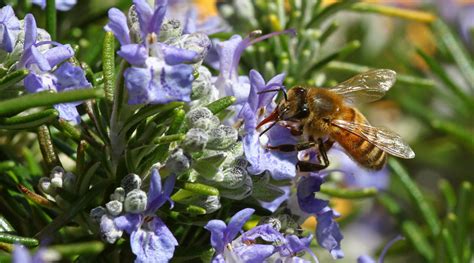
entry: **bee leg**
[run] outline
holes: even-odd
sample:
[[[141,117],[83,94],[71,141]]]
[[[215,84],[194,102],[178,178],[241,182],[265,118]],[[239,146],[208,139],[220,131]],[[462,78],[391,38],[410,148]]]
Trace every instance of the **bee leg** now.
[[[315,142],[302,142],[304,143],[299,143],[295,145],[291,144],[284,144],[275,146],[271,146],[267,145],[267,148],[273,150],[278,150],[284,152],[289,152],[300,151],[314,147],[317,143]]]
[[[294,125],[285,125],[285,127],[289,129],[291,134],[294,136],[301,136],[303,134],[302,125],[298,125],[296,128]]]
[[[334,143],[334,141],[330,139],[329,139],[326,141],[324,143],[320,137],[318,140],[318,146],[319,152],[323,160],[322,160],[323,165],[325,165],[325,168],[329,166],[330,163],[327,155],[327,151],[331,148]]]
[[[301,172],[316,172],[324,169],[328,166],[326,164],[322,164],[314,163],[306,161],[298,161],[296,165],[297,170]]]

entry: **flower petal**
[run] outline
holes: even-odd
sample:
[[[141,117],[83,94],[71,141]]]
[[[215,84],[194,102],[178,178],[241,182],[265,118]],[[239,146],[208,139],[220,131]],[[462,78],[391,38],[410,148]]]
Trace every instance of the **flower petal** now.
[[[66,62],[59,67],[54,71],[54,75],[56,76],[57,80],[57,90],[60,91],[75,89],[86,88],[91,87],[91,83],[86,79],[85,74],[81,67],[72,65],[72,63]]]
[[[268,242],[280,242],[280,243],[285,241],[285,237],[279,232],[273,228],[271,224],[265,224],[263,225],[259,225],[247,231],[243,234],[242,235],[242,240],[245,244],[246,241],[254,241],[258,238],[260,238]]]
[[[229,223],[224,235],[224,239],[225,243],[230,243],[236,236],[241,230],[243,226],[245,223],[255,211],[254,209],[249,208],[245,208],[234,215],[229,222]]]
[[[81,118],[78,112],[76,107],[78,103],[71,102],[73,103],[65,103],[55,104],[54,107],[59,113],[59,117],[63,119],[73,123],[74,124],[78,124],[81,122]]]
[[[315,192],[318,192],[323,181],[321,177],[316,174],[310,174],[309,176],[305,176],[300,179],[297,190],[298,203],[301,210],[307,213],[318,214],[328,205],[328,201],[322,200],[315,197]]]
[[[175,247],[179,244],[171,232],[167,227],[158,217],[154,217],[150,223],[149,221],[150,230],[146,230],[142,228],[138,229],[131,234],[130,241],[132,251],[137,257],[135,262],[157,262],[155,263],[168,262],[173,257]]]
[[[195,61],[198,56],[197,52],[185,49],[175,47],[164,44],[160,44],[160,47],[164,55],[165,60],[167,64],[171,65],[175,65],[188,62],[192,62]]]
[[[150,22],[153,15],[153,10],[150,6],[146,0],[134,0],[133,3],[135,5],[136,11],[138,15],[141,33],[142,33],[142,39],[146,39],[146,35],[151,32],[148,32],[148,26]]]
[[[66,60],[74,56],[74,52],[70,45],[68,44],[66,45],[60,45],[47,50],[43,55],[48,62],[51,68]]]
[[[211,246],[215,249],[217,254],[219,254],[223,252],[226,244],[224,240],[224,233],[227,227],[225,223],[221,220],[213,219],[215,220],[211,220],[203,227],[206,229],[210,231],[211,233]]]
[[[120,50],[116,53],[123,58],[132,65],[137,66],[142,66],[146,63],[145,62],[148,57],[148,52],[145,46],[144,45],[134,44],[128,44],[126,45],[122,45]]]
[[[253,245],[244,245],[234,249],[234,253],[238,255],[238,256],[242,261],[243,262],[264,262],[264,260],[271,256],[275,251],[275,247],[272,245],[255,244]]]
[[[118,229],[123,230],[130,234],[138,228],[139,228],[142,217],[140,214],[134,214],[128,213],[127,215],[121,216],[115,218],[114,221],[115,224]]]
[[[27,263],[32,262],[32,259],[30,255],[28,250],[22,245],[14,245],[13,253],[12,258],[12,262],[15,263]]]
[[[129,44],[131,44],[130,36],[130,32],[129,28],[127,24],[127,19],[124,13],[118,9],[116,8],[111,8],[108,12],[109,21],[105,27],[103,28],[107,31],[110,31],[114,33],[115,37],[117,38],[121,45],[122,46]]]
[[[340,233],[339,224],[334,220],[335,216],[332,209],[327,209],[327,211],[323,213],[317,215],[317,221],[318,223],[316,229],[316,235],[318,243],[324,248],[328,250],[335,259],[343,258],[344,254],[340,247],[340,243],[344,236]]]

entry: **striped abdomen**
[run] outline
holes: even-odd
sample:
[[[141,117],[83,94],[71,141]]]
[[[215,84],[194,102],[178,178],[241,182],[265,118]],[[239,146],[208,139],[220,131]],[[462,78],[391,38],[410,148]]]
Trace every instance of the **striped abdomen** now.
[[[362,166],[371,169],[380,170],[386,162],[387,158],[387,154],[373,144],[355,134],[333,125],[331,127],[331,137],[340,144],[351,157]],[[349,107],[344,107],[341,112],[340,116],[337,118],[352,122],[369,124],[364,116],[360,112],[353,108]]]

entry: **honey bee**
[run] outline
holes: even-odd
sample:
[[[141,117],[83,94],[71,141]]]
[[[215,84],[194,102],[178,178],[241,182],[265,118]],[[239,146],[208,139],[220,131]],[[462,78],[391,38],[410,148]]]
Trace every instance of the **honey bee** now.
[[[331,88],[324,88],[295,86],[286,93],[284,92],[285,97],[271,114],[257,125],[257,129],[266,123],[273,122],[261,135],[277,123],[289,128],[294,135],[302,135],[305,141],[294,145],[287,144],[275,146],[269,146],[267,148],[286,152],[299,151],[318,146],[319,154],[322,159],[319,164],[305,161],[298,161],[297,168],[301,171],[317,171],[325,168],[330,164],[326,153],[336,141],[350,157],[362,166],[369,169],[380,170],[385,164],[387,160],[387,154],[406,159],[414,158],[415,154],[408,144],[396,133],[385,128],[371,126],[363,114],[356,109],[353,104],[364,102],[370,102],[380,99],[389,90],[396,80],[396,72],[386,69],[376,69],[357,75]],[[281,89],[264,91],[278,91]]]

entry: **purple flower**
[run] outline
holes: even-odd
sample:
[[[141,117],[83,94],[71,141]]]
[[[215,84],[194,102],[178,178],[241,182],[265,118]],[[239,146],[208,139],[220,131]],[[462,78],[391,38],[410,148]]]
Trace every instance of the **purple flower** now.
[[[155,215],[156,211],[167,201],[173,204],[170,198],[175,182],[175,176],[171,175],[166,181],[162,189],[161,179],[157,169],[153,168],[151,174],[149,190],[147,196],[147,202],[146,211],[139,213],[128,213],[113,220],[117,228],[130,234],[130,243],[132,251],[137,257],[135,262],[167,262],[173,257],[175,247],[179,244],[172,233],[160,218]]]
[[[12,52],[17,39],[18,35],[20,31],[20,23],[18,19],[15,15],[12,6],[7,5],[0,9],[0,48],[8,52]]]
[[[194,68],[190,65],[183,63],[193,63],[197,61],[202,54],[189,50],[158,42],[158,37],[160,33],[160,29],[166,13],[167,1],[156,1],[153,9],[145,0],[133,0],[138,20],[140,31],[141,43],[132,43],[131,31],[127,24],[127,18],[120,10],[113,8],[109,10],[109,16],[110,22],[106,25],[105,30],[113,32],[121,44],[121,48],[117,53],[132,65],[124,72],[126,86],[129,92],[129,104],[161,104],[173,101],[182,101],[189,102],[191,93],[191,84],[194,79],[193,74]],[[202,52],[207,52],[207,46],[205,46]]]
[[[15,263],[41,263],[48,262],[47,257],[47,253],[45,249],[43,248],[39,249],[33,256],[31,256],[28,250],[23,245],[19,245],[15,244],[14,247],[12,255],[12,262]],[[49,253],[49,258],[54,257],[56,258],[53,260],[59,260],[58,255],[53,254]],[[52,260],[54,259],[49,259]]]
[[[211,245],[217,251],[212,262],[262,262],[270,257],[275,260],[279,260],[298,259],[295,255],[302,251],[308,251],[314,256],[309,247],[312,237],[311,235],[301,239],[293,235],[284,236],[269,224],[259,225],[241,234],[241,236],[237,237],[243,226],[253,213],[255,209],[246,208],[236,213],[231,219],[227,226],[222,220],[212,220],[204,227],[211,232]]]
[[[83,88],[90,88],[91,84],[86,80],[84,71],[79,67],[65,61],[74,55],[72,48],[68,45],[64,45],[51,41],[37,42],[38,31],[34,17],[30,14],[25,15],[25,33],[24,50],[16,68],[25,68],[30,71],[24,80],[25,89],[31,93],[46,91],[52,91],[59,92]],[[80,122],[80,117],[75,107],[83,102],[72,102],[53,105],[60,112],[60,117],[76,124]],[[38,48],[45,45],[56,45],[43,52]]]
[[[339,225],[334,219],[338,216],[335,211],[328,207],[328,201],[322,200],[315,197],[315,192],[318,192],[323,181],[323,178],[319,175],[315,173],[310,173],[310,174],[301,178],[298,184],[297,194],[299,207],[303,212],[316,215],[318,223],[316,229],[316,239],[321,246],[329,251],[334,258],[342,258],[344,255],[340,247],[340,243],[344,236],[340,232]]]
[[[229,40],[215,43],[215,47],[219,60],[219,75],[214,84],[219,91],[220,97],[227,96],[232,96],[236,97],[236,102],[232,109],[236,112],[239,112],[249,97],[250,85],[248,77],[244,76],[238,76],[237,68],[244,50],[251,45],[277,35],[284,34],[295,34],[294,30],[290,29],[290,30],[275,32],[258,37],[250,36],[244,39],[241,36],[237,35],[232,36]]]
[[[256,70],[251,70],[249,75],[250,77],[250,89],[248,97],[238,116],[244,119],[245,127],[244,126],[245,134],[243,140],[243,146],[245,155],[250,164],[248,169],[251,174],[259,174],[268,169],[274,179],[279,180],[293,178],[296,172],[295,165],[297,161],[297,153],[286,153],[264,148],[266,145],[295,144],[297,140],[291,134],[289,130],[281,126],[277,125],[261,137],[256,129],[258,121],[263,118],[262,112],[271,112],[275,106],[273,98],[277,93],[269,93],[257,94],[260,92],[280,86],[281,86],[285,75],[279,74],[266,83],[261,75]],[[261,111],[262,107],[265,111]]]
[[[71,9],[76,5],[77,1],[78,0],[56,0],[55,3],[56,9],[62,11],[67,11]],[[46,5],[46,0],[32,0],[32,3],[41,7],[41,9],[45,9]]]

